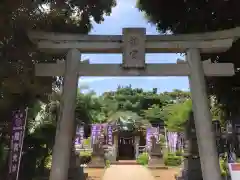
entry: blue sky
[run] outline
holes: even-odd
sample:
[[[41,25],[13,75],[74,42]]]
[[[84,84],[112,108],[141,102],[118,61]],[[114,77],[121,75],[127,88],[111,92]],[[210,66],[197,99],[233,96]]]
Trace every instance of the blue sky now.
[[[114,90],[119,86],[126,86],[130,84],[135,88],[142,88],[146,90],[150,90],[157,87],[159,92],[167,91],[171,91],[174,89],[188,90],[189,86],[188,77],[81,77],[79,80],[79,86],[86,85],[92,90],[94,90],[97,94],[101,94],[106,91]],[[104,22],[100,24],[94,24],[93,28],[90,34],[111,34],[113,35],[118,34],[118,35],[122,34],[122,28],[129,27],[142,27],[146,28],[147,34],[159,34],[156,30],[155,26],[147,22],[148,21],[144,18],[144,14],[140,12],[136,7],[135,9],[136,0],[118,0],[118,4],[113,10],[111,16],[105,18]],[[89,59],[91,63],[122,63],[122,58],[120,54],[83,54],[82,57],[84,59]],[[178,54],[146,54],[146,63],[175,63],[178,58],[182,57]]]

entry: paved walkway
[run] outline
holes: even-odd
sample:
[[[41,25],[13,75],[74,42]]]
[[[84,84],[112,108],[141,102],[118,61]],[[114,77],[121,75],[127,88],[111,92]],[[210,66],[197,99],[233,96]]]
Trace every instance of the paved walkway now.
[[[139,165],[112,165],[108,168],[107,168],[103,176],[102,180],[155,180],[155,179],[149,170],[143,166]]]

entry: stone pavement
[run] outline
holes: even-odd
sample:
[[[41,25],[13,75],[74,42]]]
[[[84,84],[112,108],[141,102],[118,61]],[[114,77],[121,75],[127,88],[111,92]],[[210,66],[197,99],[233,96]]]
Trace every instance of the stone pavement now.
[[[151,173],[149,169],[143,166],[139,165],[112,165],[108,168],[107,168],[103,176],[102,180],[155,180],[154,176]]]

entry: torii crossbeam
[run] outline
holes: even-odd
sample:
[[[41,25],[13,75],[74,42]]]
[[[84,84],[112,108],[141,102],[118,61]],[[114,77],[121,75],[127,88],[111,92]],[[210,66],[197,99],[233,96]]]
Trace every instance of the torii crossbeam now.
[[[61,107],[62,111],[59,123],[60,128],[57,134],[53,152],[53,161],[50,176],[50,180],[66,180],[67,178],[72,141],[72,137],[74,129],[74,115],[78,78],[80,76],[188,76],[189,78],[192,97],[195,123],[203,176],[203,180],[221,180],[220,171],[211,119],[204,76],[230,76],[234,75],[234,68],[232,63],[211,63],[207,61],[203,63],[201,61],[200,53],[217,53],[226,51],[231,47],[233,42],[240,37],[240,28],[237,28],[224,31],[200,34],[182,35],[146,35],[146,30],[143,28],[125,28],[122,35],[109,36],[99,35],[80,35],[34,32],[29,32],[29,37],[38,47],[42,51],[50,53],[67,53],[66,59],[65,63],[51,64],[36,64],[36,75],[41,76],[64,76],[63,99]],[[81,53],[123,53],[123,64],[91,64],[84,62],[80,62]],[[169,53],[186,53],[186,63],[168,64],[145,64],[145,53]]]
[[[78,69],[77,67],[79,76],[190,76],[190,69],[188,63],[166,64],[147,64],[144,69],[126,69],[122,67],[122,64],[91,64],[83,62],[81,64],[79,61]],[[205,76],[234,76],[234,68],[232,63],[216,63],[204,62],[203,67]],[[65,70],[65,61],[60,63],[44,64],[37,64],[36,67],[35,72],[37,76],[64,76]]]

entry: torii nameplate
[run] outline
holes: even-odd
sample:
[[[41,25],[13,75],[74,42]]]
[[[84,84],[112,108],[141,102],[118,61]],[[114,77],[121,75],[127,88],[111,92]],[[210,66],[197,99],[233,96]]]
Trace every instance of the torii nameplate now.
[[[146,29],[144,28],[124,28],[123,31],[123,55],[122,53],[123,61],[123,68],[145,68],[145,49],[146,33]]]

